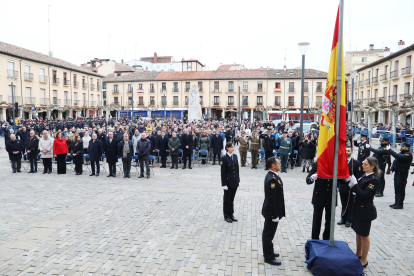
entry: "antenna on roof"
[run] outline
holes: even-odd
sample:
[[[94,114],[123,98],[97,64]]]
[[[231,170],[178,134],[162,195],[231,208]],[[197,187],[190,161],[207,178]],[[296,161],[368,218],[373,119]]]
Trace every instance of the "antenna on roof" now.
[[[50,24],[49,11],[51,6],[49,4],[48,6],[48,17],[49,33],[49,56],[51,56],[52,58],[53,54],[51,50],[50,34]]]
[[[285,54],[284,61],[284,65],[283,69],[286,70],[287,70],[286,57],[286,47],[285,50]]]

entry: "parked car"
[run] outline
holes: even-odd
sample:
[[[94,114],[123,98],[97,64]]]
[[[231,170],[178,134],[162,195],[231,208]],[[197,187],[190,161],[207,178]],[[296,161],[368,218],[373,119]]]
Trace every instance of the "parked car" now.
[[[311,123],[303,123],[303,133],[306,135],[310,133],[308,132],[316,132],[313,130],[317,130],[316,134],[318,134],[317,128],[318,130],[318,126],[317,123],[313,122]],[[293,127],[288,130],[299,131],[300,133],[300,123],[295,123]]]

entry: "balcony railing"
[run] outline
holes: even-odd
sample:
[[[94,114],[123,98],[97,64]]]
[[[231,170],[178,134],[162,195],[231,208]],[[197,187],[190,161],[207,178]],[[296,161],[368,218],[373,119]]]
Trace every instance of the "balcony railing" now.
[[[179,101],[172,101],[172,105],[174,106],[178,106],[179,105]]]
[[[18,78],[18,71],[12,70],[7,70],[8,72],[8,78],[12,78],[13,79]]]
[[[74,88],[78,88],[79,86],[79,82],[76,82],[76,80],[73,84]]]
[[[153,88],[151,88],[147,90],[149,91],[147,92],[151,93],[155,93],[155,89]]]
[[[172,92],[179,92],[179,88],[178,87],[174,87],[173,89],[172,87]]]
[[[390,72],[390,77],[391,79],[398,78],[398,70],[397,70]]]
[[[317,87],[316,90],[316,92],[322,92],[322,90],[323,92],[322,87]]]
[[[357,86],[362,87],[363,85],[363,81],[359,81],[359,85]]]
[[[167,93],[167,89],[165,86],[164,88],[160,88],[160,93]]]
[[[384,97],[380,97],[379,96],[378,101],[382,101],[385,102],[386,100],[386,98]]]
[[[380,75],[380,81],[387,81],[388,79],[387,74],[382,74],[384,75]]]
[[[52,100],[52,104],[56,105],[60,105],[61,101],[60,99],[57,99],[57,97],[53,97]]]
[[[315,104],[315,106],[322,106],[322,102],[320,101],[316,101]]]
[[[185,92],[189,92],[190,88],[185,88]]]
[[[294,107],[295,106],[295,102],[290,101],[289,103],[288,101],[288,106],[290,107]]]
[[[263,102],[256,102],[256,106],[263,106]]]
[[[49,102],[49,98],[40,98],[40,105],[48,105],[50,101]]]
[[[375,102],[373,101],[377,102],[378,101],[377,97],[373,97],[375,98],[370,98],[370,102]]]
[[[113,91],[112,89],[112,93],[119,93],[119,90],[118,89],[114,89]]]
[[[91,101],[90,104],[90,106],[95,106],[96,105],[96,101]]]
[[[31,73],[26,73],[24,74],[25,76],[25,80],[29,81],[33,81],[33,74]]]
[[[262,88],[257,88],[255,92],[256,93],[260,93],[264,92],[264,89]]]
[[[295,92],[295,88],[293,87],[289,87],[288,90],[288,92]]]
[[[72,105],[77,106],[78,106],[80,102],[79,100],[74,100],[74,104]]]
[[[234,92],[234,88],[228,88],[227,92]]]
[[[368,98],[364,98],[363,100],[362,98],[362,104],[366,104],[364,105],[368,104]]]
[[[149,102],[149,106],[155,106],[155,100]]]
[[[304,92],[309,92],[309,88],[307,87],[305,87],[304,90]]]
[[[98,83],[97,85],[97,90],[100,91],[101,89],[101,87]]]
[[[366,79],[365,81],[365,85],[370,85],[370,79]]]
[[[43,83],[47,83],[48,78],[46,78],[48,77],[44,75],[40,75],[39,78],[39,82]]]
[[[25,101],[26,99],[26,104],[35,104],[36,102],[36,98],[34,97],[26,97]]]
[[[133,91],[133,89],[131,88],[129,89],[127,89],[127,93],[132,93]]]
[[[88,106],[88,101],[84,100],[83,100],[82,104],[83,102],[83,106]]]
[[[95,90],[95,84],[90,84],[90,88],[91,90]]]
[[[399,95],[400,101],[401,102],[405,102],[406,101],[405,96],[410,94],[408,94],[407,92],[407,94],[403,94]]]
[[[233,106],[234,104],[234,102],[226,102],[226,105],[229,106]]]
[[[70,80],[67,79],[63,79],[63,85],[66,86],[70,86]]]
[[[54,85],[58,85],[60,82],[59,78],[54,77],[52,80],[52,82]]]
[[[220,106],[220,101],[213,101],[213,106]]]
[[[374,84],[378,83],[378,77],[373,77],[372,80],[373,85]]]
[[[248,106],[248,104],[249,106],[248,101],[243,101],[242,104],[244,106]]]
[[[411,66],[407,66],[409,67],[402,68],[401,71],[401,76],[404,76],[411,75]]]
[[[119,101],[114,101],[113,103],[114,105],[118,105],[119,107],[120,103]]]
[[[87,83],[82,83],[82,87],[83,89],[87,89]]]
[[[220,87],[215,87],[217,88],[213,88],[211,92],[215,92],[218,93],[222,91]]]
[[[72,102],[71,99],[65,99],[63,100],[64,104],[65,105],[71,105]]]
[[[22,99],[18,96],[15,96],[14,99],[15,102],[22,103],[21,100]],[[12,98],[13,97],[9,96],[9,103],[12,103]]]
[[[389,103],[393,102],[397,102],[397,95],[390,95],[392,96],[388,96],[388,101]]]

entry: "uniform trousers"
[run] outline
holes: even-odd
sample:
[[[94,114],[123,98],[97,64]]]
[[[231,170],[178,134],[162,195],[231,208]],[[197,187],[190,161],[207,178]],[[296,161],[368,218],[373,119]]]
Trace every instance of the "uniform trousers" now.
[[[33,152],[29,153],[28,152],[27,156],[30,163],[30,171],[37,171],[37,160],[38,154],[36,153],[31,153]]]
[[[57,154],[56,160],[57,162],[57,173],[60,174],[66,174],[66,154]]]
[[[381,173],[379,179],[379,186],[377,192],[378,193],[383,193],[383,192],[385,188],[385,173],[386,163],[382,163],[384,164],[379,164],[379,166],[378,166],[381,171]]]
[[[21,169],[21,159],[17,159],[15,160],[11,160],[11,166],[13,171],[17,171],[15,170],[20,171]]]
[[[109,174],[112,175],[116,175],[116,162],[112,163],[108,163],[109,170]]]
[[[131,161],[125,161],[121,162],[123,163],[123,170],[124,176],[129,176],[130,174],[131,165]]]
[[[183,166],[186,167],[187,163],[187,159],[188,161],[190,169],[191,167],[191,155],[193,154],[189,153],[183,153],[183,157],[182,158],[183,162]]]
[[[395,199],[395,204],[401,206],[403,206],[404,201],[405,197],[405,192],[407,181],[408,175],[408,171],[406,172],[401,172],[395,171],[394,178]]]
[[[247,156],[247,151],[245,150],[241,151],[239,151],[239,152],[241,159],[241,165],[245,165],[246,164]]]
[[[281,169],[282,173],[283,171],[287,171],[288,161],[288,156],[290,155],[286,154],[280,154]]]
[[[265,153],[265,168],[268,169],[267,164],[267,160],[271,157],[273,156],[273,150],[266,150]]]
[[[45,174],[47,172],[51,172],[52,170],[52,158],[43,158],[43,165]]]
[[[166,163],[167,157],[165,156],[161,156],[161,161],[162,167],[166,167]]]
[[[258,150],[251,150],[252,166],[253,167],[257,167],[258,154]]]
[[[330,234],[330,226],[331,210],[331,206],[327,207],[327,206],[323,207],[319,206],[314,206],[313,218],[312,227],[312,239],[316,239],[319,240],[319,238],[321,227],[323,211],[325,208],[325,228],[323,234],[323,240],[329,240]]]
[[[342,207],[341,216],[342,219],[348,222],[352,222],[353,211],[354,207],[354,199],[355,197],[352,192],[342,193],[341,191],[340,196],[340,198]]]
[[[218,157],[218,161],[220,165],[221,159],[221,154],[220,153],[218,154],[213,154],[213,164],[215,164],[216,156]]]
[[[234,201],[235,195],[237,191],[237,187],[233,188],[228,187],[228,190],[224,190],[223,188],[224,193],[223,198],[223,213],[225,220],[226,218],[230,218],[233,216],[234,210]]]
[[[278,223],[279,222],[274,222],[269,218],[265,218],[264,226],[262,236],[262,243],[264,260],[266,261],[270,261],[274,259],[275,259],[274,254],[273,240],[277,229]]]
[[[96,173],[99,174],[100,172],[100,168],[99,161],[91,161],[90,164],[91,164],[90,167],[91,165],[92,174],[95,174],[95,165],[96,167]]]

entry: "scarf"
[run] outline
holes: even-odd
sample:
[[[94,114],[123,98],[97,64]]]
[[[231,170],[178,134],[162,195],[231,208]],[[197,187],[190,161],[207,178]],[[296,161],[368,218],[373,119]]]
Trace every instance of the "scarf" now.
[[[124,141],[123,154],[123,158],[127,158],[127,154],[130,153],[129,145],[128,141]]]

